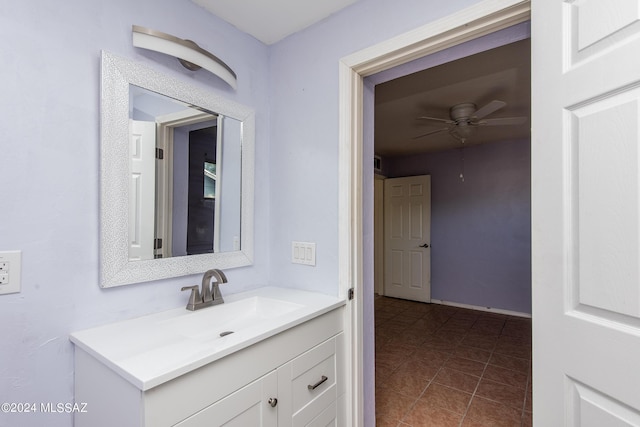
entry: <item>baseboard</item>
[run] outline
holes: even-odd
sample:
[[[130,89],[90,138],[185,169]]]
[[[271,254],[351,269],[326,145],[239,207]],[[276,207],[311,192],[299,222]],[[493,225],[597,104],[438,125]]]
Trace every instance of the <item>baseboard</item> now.
[[[520,317],[527,318],[532,318],[531,314],[513,311],[490,307],[478,306],[467,304],[453,302],[435,299],[431,299],[431,303],[450,306],[461,308],[470,309],[481,311],[489,312],[498,314],[502,314]]]

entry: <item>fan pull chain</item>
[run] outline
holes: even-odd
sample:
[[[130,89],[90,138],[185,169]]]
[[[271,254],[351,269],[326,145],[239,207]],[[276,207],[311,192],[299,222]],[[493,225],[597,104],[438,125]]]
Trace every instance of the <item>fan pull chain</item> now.
[[[460,148],[460,173],[459,177],[462,183],[463,182],[465,181],[464,176],[464,151],[463,153],[464,148]]]

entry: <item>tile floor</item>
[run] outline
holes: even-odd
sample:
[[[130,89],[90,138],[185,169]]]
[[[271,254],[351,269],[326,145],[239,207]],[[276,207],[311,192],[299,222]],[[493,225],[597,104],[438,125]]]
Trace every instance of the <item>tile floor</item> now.
[[[531,402],[531,320],[523,318],[432,304],[427,304],[384,297],[375,295],[376,345],[376,427],[447,427],[451,426],[476,427],[527,427],[532,425]]]

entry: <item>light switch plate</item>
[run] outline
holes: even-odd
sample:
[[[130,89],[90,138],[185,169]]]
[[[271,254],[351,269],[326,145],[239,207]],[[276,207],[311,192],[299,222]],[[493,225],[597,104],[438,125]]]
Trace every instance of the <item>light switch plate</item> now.
[[[2,251],[0,254],[0,294],[18,293],[21,289],[21,251]]]
[[[316,266],[316,244],[308,242],[302,242],[292,241],[292,262],[294,263],[312,266]]]

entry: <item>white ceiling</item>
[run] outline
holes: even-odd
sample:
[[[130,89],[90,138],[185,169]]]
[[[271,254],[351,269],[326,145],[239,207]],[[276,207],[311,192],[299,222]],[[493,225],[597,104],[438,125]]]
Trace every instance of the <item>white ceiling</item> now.
[[[268,45],[275,43],[291,34],[303,29],[360,0],[327,0],[315,1],[293,0],[191,0],[212,13]]]
[[[442,123],[417,119],[422,116],[450,119],[449,110],[453,105],[470,102],[479,108],[493,100],[505,101],[507,105],[484,118],[527,117],[526,122],[520,125],[488,126],[478,126],[474,134],[466,141],[465,145],[530,138],[530,40],[526,39],[417,72],[376,86],[375,93],[375,152],[383,156],[394,156],[458,148],[463,145],[446,131],[421,138],[414,137],[446,127]]]

